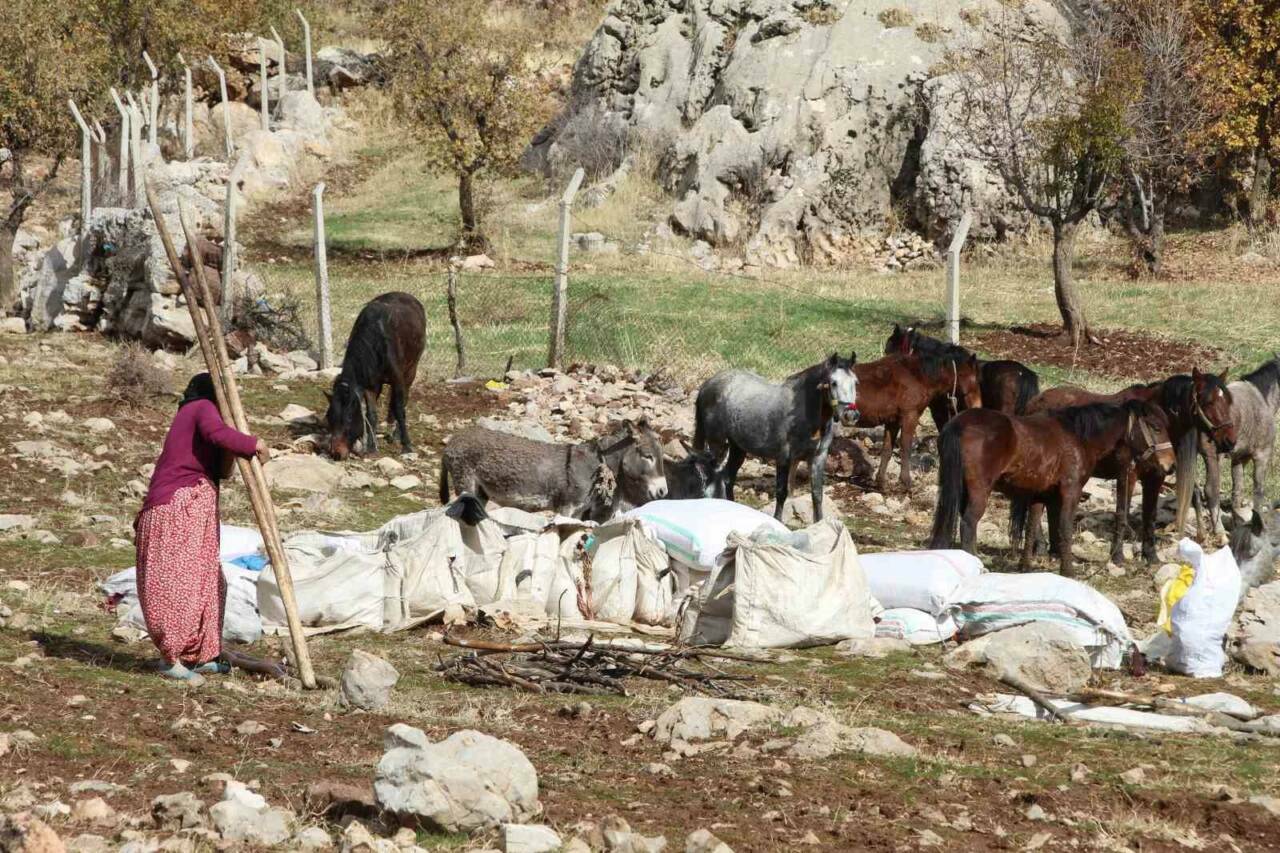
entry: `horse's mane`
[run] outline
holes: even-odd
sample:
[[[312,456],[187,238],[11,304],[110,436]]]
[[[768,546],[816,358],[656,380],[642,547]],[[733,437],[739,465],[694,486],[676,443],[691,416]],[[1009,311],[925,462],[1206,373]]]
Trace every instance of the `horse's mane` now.
[[[1254,385],[1265,400],[1269,400],[1271,395],[1280,385],[1280,357],[1267,361],[1250,373],[1242,377],[1242,381],[1246,381]]]
[[[1193,397],[1195,386],[1193,378],[1185,373],[1167,378],[1162,384],[1160,402],[1167,411],[1189,413],[1193,407]],[[1206,383],[1205,394],[1201,400],[1211,398],[1215,390],[1226,391],[1225,383],[1215,374],[1207,373],[1202,375]]]
[[[377,324],[385,318],[386,308],[369,304],[358,319],[348,341],[339,379],[344,379],[358,392],[373,386],[382,369],[385,358],[385,336],[376,334]],[[372,316],[375,310],[381,311],[382,316]]]
[[[972,351],[960,345],[915,332],[913,341],[917,353],[943,357],[950,357],[960,359],[966,359],[973,355]]]
[[[1138,411],[1142,404],[1134,405],[1133,403],[1121,405],[1110,403],[1094,403],[1052,411],[1051,413],[1068,431],[1087,443],[1099,437],[1114,425],[1116,420],[1127,415],[1131,411]]]
[[[970,353],[962,347],[944,343],[943,348],[929,352],[919,349],[914,353],[919,360],[923,372],[929,379],[936,379],[943,371],[959,364],[971,357]]]

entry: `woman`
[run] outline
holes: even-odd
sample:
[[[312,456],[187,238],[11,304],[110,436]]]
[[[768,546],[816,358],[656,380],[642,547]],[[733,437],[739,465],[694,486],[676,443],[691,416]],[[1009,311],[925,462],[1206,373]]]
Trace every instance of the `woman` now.
[[[162,675],[179,681],[201,682],[200,673],[226,672],[226,667],[220,660],[225,587],[219,557],[218,482],[231,474],[235,459],[257,456],[265,462],[270,452],[263,440],[237,431],[224,423],[216,407],[213,381],[207,372],[190,379],[157,461],[146,498],[135,522],[138,595],[149,634],[163,657]]]

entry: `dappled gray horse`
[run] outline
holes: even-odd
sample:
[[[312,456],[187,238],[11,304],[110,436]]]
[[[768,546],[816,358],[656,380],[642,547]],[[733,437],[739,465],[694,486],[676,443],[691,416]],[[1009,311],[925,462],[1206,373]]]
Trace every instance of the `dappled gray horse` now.
[[[482,499],[531,512],[552,512],[571,517],[603,521],[646,502],[666,496],[667,490],[659,437],[645,419],[638,422],[625,421],[613,434],[580,444],[551,444],[475,425],[453,436],[442,455],[440,478],[440,501],[447,504],[450,497],[450,476],[456,493],[471,492]]]
[[[1241,513],[1245,462],[1253,462],[1253,506],[1256,511],[1265,508],[1264,488],[1276,436],[1276,417],[1280,407],[1280,354],[1245,376],[1227,386],[1231,396],[1230,412],[1237,434],[1235,446],[1229,455],[1232,467],[1232,508],[1236,513]]]
[[[709,449],[719,459],[728,456],[719,473],[725,496],[732,501],[737,472],[748,454],[777,463],[775,517],[780,519],[796,466],[803,460],[808,460],[815,521],[821,519],[825,463],[837,421],[850,426],[857,421],[857,379],[853,370],[857,353],[845,359],[834,352],[828,359],[795,374],[780,384],[771,384],[752,372],[739,369],[723,371],[705,382],[697,394],[694,449]]]
[[[1263,511],[1256,504],[1250,520],[1236,519],[1229,539],[1231,551],[1240,569],[1242,582],[1240,588],[1241,600],[1250,589],[1270,582],[1274,578],[1276,562],[1280,557],[1280,511]]]

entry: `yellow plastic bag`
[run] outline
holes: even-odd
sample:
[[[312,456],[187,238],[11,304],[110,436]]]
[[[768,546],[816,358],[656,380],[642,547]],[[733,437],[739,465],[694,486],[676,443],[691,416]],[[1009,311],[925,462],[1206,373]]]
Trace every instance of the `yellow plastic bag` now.
[[[1160,594],[1161,607],[1156,624],[1168,634],[1172,635],[1172,627],[1171,616],[1174,605],[1184,596],[1194,581],[1195,575],[1195,569],[1187,564],[1183,564],[1179,574],[1165,583],[1162,588]]]

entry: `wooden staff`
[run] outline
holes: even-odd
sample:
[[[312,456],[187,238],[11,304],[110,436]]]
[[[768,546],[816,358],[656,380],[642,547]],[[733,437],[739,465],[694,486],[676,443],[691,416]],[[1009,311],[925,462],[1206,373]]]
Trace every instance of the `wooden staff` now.
[[[185,212],[180,205],[179,212],[192,258],[195,286],[183,270],[178,255],[163,219],[153,191],[148,183],[145,188],[147,200],[167,256],[185,296],[200,348],[213,382],[217,402],[223,417],[244,433],[248,430],[236,383],[230,368],[220,324],[203,276],[202,259],[186,222]],[[286,612],[294,656],[303,687],[314,689],[317,685],[298,612],[291,578],[277,527],[274,509],[260,461],[255,457],[251,459],[238,459],[238,465],[274,571]],[[203,312],[195,291],[198,287],[204,299]]]

